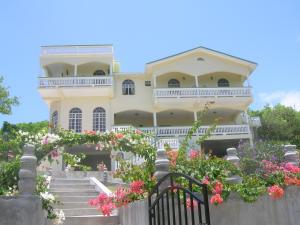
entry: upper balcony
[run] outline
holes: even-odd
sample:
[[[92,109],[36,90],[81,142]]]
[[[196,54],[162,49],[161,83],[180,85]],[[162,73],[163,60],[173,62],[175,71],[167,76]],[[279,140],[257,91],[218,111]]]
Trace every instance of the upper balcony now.
[[[174,72],[172,73],[164,74],[154,78],[154,84],[153,95],[154,103],[158,108],[167,109],[175,105],[182,108],[194,108],[198,109],[204,106],[208,102],[212,102],[217,108],[225,108],[229,106],[234,109],[241,110],[246,109],[248,105],[252,102],[252,88],[249,86],[244,86],[245,78],[241,75],[223,72],[212,73],[199,76],[194,76],[178,72]]]

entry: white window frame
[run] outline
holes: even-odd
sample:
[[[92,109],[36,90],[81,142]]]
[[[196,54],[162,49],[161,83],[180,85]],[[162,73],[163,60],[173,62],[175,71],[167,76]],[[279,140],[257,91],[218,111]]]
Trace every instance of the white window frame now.
[[[93,110],[93,131],[105,132],[106,130],[106,113],[105,109],[101,107],[98,107]]]
[[[74,107],[69,112],[69,130],[72,130],[77,133],[81,133],[82,131],[82,112],[80,108]]]

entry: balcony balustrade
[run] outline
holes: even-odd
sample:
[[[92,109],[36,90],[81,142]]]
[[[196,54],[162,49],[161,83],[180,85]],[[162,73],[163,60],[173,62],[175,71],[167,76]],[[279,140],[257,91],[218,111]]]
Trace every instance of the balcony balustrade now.
[[[53,55],[70,55],[77,54],[75,55],[86,54],[113,54],[113,47],[108,45],[103,45],[105,46],[45,46],[41,48],[41,54],[42,56]]]
[[[39,88],[48,88],[67,87],[85,87],[106,86],[112,86],[113,82],[113,78],[108,76],[106,77],[57,77],[53,78],[45,77],[39,78]]]
[[[250,87],[242,87],[240,88],[160,88],[154,89],[154,93],[153,93],[155,98],[184,98],[213,97],[250,97],[252,96]]]
[[[143,127],[137,128],[140,130],[145,133],[156,135],[158,137],[186,136],[192,127],[190,126],[179,126],[177,127]],[[244,135],[250,135],[250,130],[249,125],[218,125],[211,133],[211,137],[222,136]],[[208,130],[211,126],[200,126],[194,134],[200,136],[205,135]],[[120,131],[124,131],[130,129],[136,129],[131,126],[115,126],[114,125],[113,130],[117,132]]]

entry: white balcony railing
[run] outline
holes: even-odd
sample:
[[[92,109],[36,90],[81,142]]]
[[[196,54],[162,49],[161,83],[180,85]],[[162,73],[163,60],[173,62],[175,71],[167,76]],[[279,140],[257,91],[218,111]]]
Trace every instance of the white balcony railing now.
[[[176,127],[143,127],[137,128],[143,132],[147,133],[151,133],[159,137],[183,136],[187,135],[189,131],[191,128],[191,126],[180,126]],[[249,125],[218,125],[211,134],[213,136],[219,136],[223,135],[226,136],[233,135],[237,135],[250,134],[250,130]],[[194,134],[194,135],[198,135],[200,136],[205,135],[208,130],[210,126],[202,126],[197,129],[197,130]],[[115,131],[124,131],[130,129],[135,129],[131,126],[114,126],[113,129]]]
[[[84,87],[103,86],[111,86],[113,82],[113,78],[111,77],[63,77],[51,78],[41,77],[43,78],[39,78],[39,87],[42,88],[47,88],[68,87]]]
[[[249,87],[244,87],[240,88],[162,88],[154,89],[154,97],[159,98],[187,98],[208,97],[251,97],[251,88]]]
[[[112,54],[113,52],[113,47],[109,45],[94,45],[96,46],[90,45],[91,46],[86,45],[88,46],[43,46],[41,49],[41,55],[62,55],[67,54],[65,55],[72,54]]]

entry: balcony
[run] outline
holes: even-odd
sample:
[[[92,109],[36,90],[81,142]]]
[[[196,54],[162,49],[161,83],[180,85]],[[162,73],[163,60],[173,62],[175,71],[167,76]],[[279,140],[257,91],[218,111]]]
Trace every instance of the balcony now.
[[[241,106],[248,106],[252,101],[252,91],[251,87],[225,88],[158,88],[154,89],[153,94],[155,104],[163,107],[166,106],[172,106],[177,103],[179,103],[184,107],[195,106],[196,103],[201,103],[205,104],[207,102],[212,101],[219,106],[231,104],[232,107],[237,106],[237,110]]]
[[[94,55],[113,54],[113,47],[110,45],[82,45],[76,46],[70,45],[62,46],[64,45],[60,46],[42,46],[41,51],[41,56],[56,55]]]
[[[250,125],[218,125],[220,126],[216,126],[215,130],[211,132],[211,136],[207,139],[211,140],[234,139],[246,139],[251,137],[251,132],[249,126]],[[162,138],[167,137],[173,137],[186,136],[192,127],[190,126],[180,126],[176,127],[141,127],[136,129],[138,129],[145,133],[152,134]],[[202,126],[198,128],[198,129],[194,134],[194,136],[201,136],[205,135],[209,128],[209,126]],[[114,126],[113,129],[115,131],[124,131],[130,129],[134,128],[133,127],[127,126]]]
[[[39,84],[38,89],[42,96],[46,98],[49,97],[62,97],[62,96],[66,97],[79,96],[77,97],[86,96],[111,96],[113,93],[112,87],[113,85],[113,78],[110,76],[106,76],[102,77],[39,77]]]

